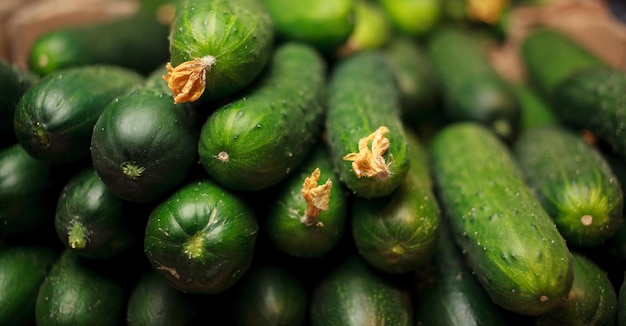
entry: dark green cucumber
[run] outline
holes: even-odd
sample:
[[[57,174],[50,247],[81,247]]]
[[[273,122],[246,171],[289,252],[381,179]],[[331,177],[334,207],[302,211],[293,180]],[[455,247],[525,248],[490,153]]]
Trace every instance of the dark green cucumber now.
[[[504,80],[493,67],[488,59],[487,52],[478,36],[467,30],[452,26],[443,27],[436,31],[430,36],[427,46],[427,52],[441,83],[444,109],[446,113],[452,120],[480,122],[492,130],[503,139],[509,140],[514,138],[519,129],[520,119],[521,114],[519,104],[510,84]]]
[[[400,280],[393,278],[372,268],[358,256],[349,256],[333,268],[314,285],[310,305],[310,322],[311,326],[331,325],[413,325],[412,295],[407,286]]]
[[[183,186],[156,206],[148,219],[144,239],[144,250],[150,263],[169,284],[178,290],[190,293],[213,294],[225,291],[238,281],[250,266],[258,233],[258,225],[253,211],[243,199],[208,179],[201,179]]]
[[[61,191],[57,202],[54,223],[57,235],[65,247],[80,256],[92,259],[108,259],[118,255],[139,241],[141,234],[135,226],[131,223],[133,216],[127,213],[128,207],[124,201],[111,192],[99,177],[93,167],[87,167],[70,178]]]
[[[157,325],[168,326],[179,326],[192,325],[198,313],[197,305],[192,297],[173,288],[155,270],[151,269],[143,274],[133,286],[128,299],[126,307],[126,321],[129,326]]]
[[[444,215],[451,225],[456,241],[465,253],[468,264],[475,275],[495,303],[516,313],[527,315],[537,315],[548,312],[564,302],[567,297],[573,278],[572,258],[566,243],[553,222],[526,184],[523,176],[510,150],[495,133],[483,125],[473,122],[459,122],[448,126],[437,133],[430,143],[430,155],[438,196]]]
[[[119,97],[104,108],[94,127],[91,139],[91,159],[94,167],[101,179],[116,196],[131,202],[152,202],[162,198],[183,182],[196,162],[199,131],[194,114],[194,109],[187,103],[174,104],[171,100],[171,94],[166,83],[161,77],[161,72],[165,69],[158,69],[147,78],[145,84]]]
[[[609,145],[612,150],[622,158],[626,158],[626,134],[623,129],[626,122],[626,91],[626,73],[621,71],[608,68],[591,68],[580,70],[561,81],[555,88],[551,97],[553,112],[565,124],[578,129],[585,129],[591,132],[601,141]]]
[[[253,87],[237,98],[219,108],[210,115],[202,127],[198,149],[201,163],[211,177],[229,188],[250,191],[265,189],[282,181],[298,167],[309,152],[312,145],[319,141],[323,126],[325,83],[325,62],[318,52],[312,47],[303,43],[284,43],[276,49],[268,68]]]
[[[58,253],[54,250],[50,248],[41,246],[19,246],[6,246],[0,247],[0,320],[3,324],[12,325],[32,325],[35,321],[35,306],[39,288],[52,265],[56,260]]]
[[[442,6],[440,1],[432,0],[377,0],[385,11],[396,30],[400,32],[408,35],[414,38],[424,38],[429,35],[438,24],[442,15]]]
[[[115,280],[105,275],[74,253],[66,249],[53,264],[40,287],[37,296],[35,310],[36,323],[41,326],[54,325],[117,325],[123,320],[125,300],[124,288]]]
[[[353,201],[350,215],[352,236],[359,254],[370,264],[383,272],[399,274],[412,272],[429,263],[435,249],[440,217],[440,209],[434,191],[429,162],[421,140],[411,132],[407,131],[406,138],[409,145],[409,157],[411,164],[405,180],[391,195],[381,198],[371,199],[357,198]]]
[[[0,59],[0,88],[3,92],[0,92],[0,134],[5,138],[15,139],[13,124],[14,114],[17,106],[24,93],[40,79],[34,72],[19,67],[14,63]],[[9,141],[3,140],[3,143]]]
[[[179,0],[176,7],[176,13],[170,25],[169,43],[170,61],[167,68],[171,70],[166,77],[173,92],[175,102],[192,102],[202,97],[213,100],[226,97],[243,89],[256,79],[268,62],[273,50],[274,24],[266,8],[257,0]]]
[[[600,266],[589,257],[581,253],[572,251],[573,260],[574,280],[567,300],[562,305],[551,311],[542,315],[538,316],[536,326],[557,325],[567,326],[578,325],[614,325],[617,318],[617,309],[618,301],[617,292],[606,273]]]
[[[339,62],[332,72],[327,88],[327,95],[325,131],[332,161],[340,180],[354,195],[365,198],[374,198],[386,196],[392,193],[404,180],[410,165],[408,149],[399,101],[399,90],[392,67],[380,50],[370,50],[356,53]]]
[[[416,286],[415,317],[417,325],[426,326],[451,325],[484,325],[502,326],[507,324],[502,308],[494,303],[472,273],[465,260],[460,247],[456,245],[454,238],[447,221],[441,220],[435,253],[430,269],[423,273]]]
[[[44,162],[58,164],[77,161],[90,155],[90,142],[93,128],[105,106],[143,81],[143,77],[134,71],[120,67],[100,65],[90,65],[64,69],[48,74],[39,82],[25,92],[16,109],[14,120],[14,128],[19,141],[27,152],[35,158]]]
[[[611,238],[623,222],[623,196],[620,183],[606,160],[598,150],[590,145],[579,135],[563,127],[553,125],[531,129],[521,134],[514,144],[514,154],[529,186],[570,246],[592,247],[598,245]]]
[[[17,236],[26,234],[36,230],[45,229],[48,225],[49,217],[54,214],[56,199],[51,196],[54,182],[51,166],[33,158],[17,143],[0,150],[0,234],[7,236]]]
[[[607,63],[603,62],[599,57],[570,36],[558,30],[547,28],[541,28],[532,31],[522,41],[520,52],[521,58],[530,84],[537,89],[541,95],[549,97],[555,86],[570,74],[579,70],[591,67],[606,67]]]
[[[262,265],[254,265],[243,277],[232,290],[231,309],[232,319],[236,325],[267,326],[277,325],[292,326],[304,325],[307,319],[308,313],[309,293],[302,280],[286,268],[279,265],[264,264]]]
[[[327,148],[321,143],[315,147],[296,172],[281,184],[273,197],[273,204],[269,207],[263,225],[268,237],[279,250],[291,256],[305,258],[321,257],[331,251],[343,237],[347,221],[348,199],[346,194],[334,172]],[[314,175],[316,169],[319,169],[319,175]]]
[[[28,61],[29,69],[41,75],[46,75],[56,70],[78,66],[100,64],[106,64],[124,67],[146,75],[151,71],[168,60],[169,54],[168,49],[169,45],[168,38],[169,26],[160,22],[154,13],[141,11],[136,14],[102,22],[68,27],[51,30],[37,37],[31,46]]]

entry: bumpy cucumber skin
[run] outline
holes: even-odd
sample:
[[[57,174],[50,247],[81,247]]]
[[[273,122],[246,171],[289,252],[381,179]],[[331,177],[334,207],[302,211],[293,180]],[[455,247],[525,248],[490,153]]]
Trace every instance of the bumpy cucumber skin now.
[[[569,129],[554,125],[531,129],[520,135],[514,146],[514,154],[527,182],[535,196],[552,219],[569,245],[589,247],[599,245],[613,236],[623,221],[623,197],[620,183],[608,163],[598,151]],[[584,224],[583,216],[589,216],[593,218],[590,225]]]
[[[249,85],[262,71],[271,57],[274,38],[274,24],[265,7],[257,0],[179,0],[177,4],[175,17],[171,23],[169,36],[171,64],[175,67],[184,62],[209,56],[215,57],[216,62],[206,73],[206,87],[202,97],[206,99],[219,99],[233,94]]]
[[[315,147],[296,173],[289,177],[276,191],[273,204],[271,205],[264,221],[264,228],[269,238],[278,249],[294,257],[307,258],[322,257],[333,249],[344,235],[347,222],[348,198],[338,178],[334,173],[333,167],[326,147],[320,143]],[[301,193],[303,182],[317,168],[321,169],[318,184],[322,184],[330,179],[333,184],[328,203],[328,209],[320,212],[315,221],[312,225],[306,225],[300,220],[307,208],[307,204]]]
[[[573,280],[572,258],[566,243],[551,219],[526,185],[522,175],[508,147],[492,132],[482,125],[471,122],[461,122],[448,126],[437,133],[430,143],[430,156],[441,205],[447,219],[450,223],[457,242],[465,253],[468,264],[492,299],[502,307],[524,315],[539,315],[555,308],[565,300]]]
[[[416,270],[425,265],[429,262],[434,252],[439,229],[440,209],[434,193],[430,168],[426,154],[420,139],[407,130],[407,134],[411,164],[405,180],[392,194],[383,198],[369,199],[357,198],[353,201],[350,215],[352,236],[359,253],[369,264],[382,271],[389,273],[401,274]]]
[[[13,127],[14,113],[19,102],[26,90],[40,80],[39,76],[29,70],[25,70],[8,61],[0,60],[0,88],[3,92],[0,92],[0,133],[3,137],[3,139],[9,137],[12,141],[15,137]]]
[[[537,318],[536,326],[561,325],[614,325],[617,317],[617,312],[618,298],[616,290],[610,280],[605,271],[590,258],[579,252],[572,252],[574,273],[574,280],[567,300],[559,307],[554,310],[542,315]]]
[[[198,147],[198,151],[201,163],[209,175],[223,185],[235,190],[252,191],[264,189],[279,183],[296,170],[315,143],[319,142],[323,126],[325,90],[325,61],[313,47],[302,43],[285,43],[276,49],[267,71],[249,91],[218,109],[210,115],[202,127]]]
[[[516,136],[519,129],[521,113],[517,99],[510,86],[494,69],[489,62],[486,50],[470,31],[463,30],[457,27],[443,27],[433,33],[427,44],[427,52],[441,83],[443,100],[442,104],[446,113],[452,120],[480,122],[492,130],[503,139],[508,140],[512,139]]]
[[[370,50],[357,53],[341,61],[334,69],[327,87],[328,91],[325,128],[332,161],[342,183],[357,196],[370,199],[389,195],[403,182],[410,166],[409,153],[399,102],[399,91],[392,68],[382,52],[378,50]],[[382,126],[386,126],[390,130],[386,136],[390,142],[389,148],[383,156],[389,164],[389,175],[385,180],[374,177],[357,177],[350,162],[342,158],[349,153],[358,153],[359,140],[366,137]]]
[[[15,113],[14,126],[17,138],[27,152],[35,158],[44,162],[56,164],[73,162],[89,156],[91,135],[95,124],[106,105],[116,98],[142,82],[144,78],[137,73],[128,69],[120,67],[100,65],[91,65],[64,69],[47,75],[42,80],[26,91],[19,103]]]
[[[237,282],[250,266],[258,232],[258,225],[252,209],[240,198],[209,179],[201,179],[185,185],[155,207],[148,220],[144,238],[144,250],[150,263],[174,288],[187,293],[214,294],[223,292]]]

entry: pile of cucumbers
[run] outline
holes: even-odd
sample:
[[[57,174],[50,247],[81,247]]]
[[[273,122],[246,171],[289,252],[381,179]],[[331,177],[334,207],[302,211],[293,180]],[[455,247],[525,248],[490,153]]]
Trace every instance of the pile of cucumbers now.
[[[366,325],[626,325],[626,233],[622,184],[626,184],[626,72],[616,69],[560,31],[538,26],[523,40],[519,51],[528,79],[514,84],[492,67],[487,50],[505,39],[506,14],[519,2],[477,13],[474,2],[461,0],[144,0],[136,14],[107,22],[49,30],[33,42],[27,68],[0,60],[0,324],[20,325]],[[167,20],[160,14],[166,6],[174,11]]]

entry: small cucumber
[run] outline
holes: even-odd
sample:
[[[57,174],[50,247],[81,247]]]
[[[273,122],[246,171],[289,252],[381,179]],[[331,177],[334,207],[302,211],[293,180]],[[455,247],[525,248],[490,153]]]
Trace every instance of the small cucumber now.
[[[381,50],[370,50],[356,53],[340,61],[334,68],[327,86],[327,95],[325,131],[332,161],[340,180],[354,195],[365,198],[375,198],[389,195],[403,182],[410,166],[408,147],[401,115],[401,108],[399,102],[399,91],[393,70]]]
[[[408,35],[414,38],[424,38],[431,33],[440,21],[442,14],[442,6],[440,1],[434,0],[376,0],[380,4],[396,29],[400,32]]]
[[[25,92],[16,109],[14,120],[14,127],[18,140],[30,155],[43,162],[59,164],[77,161],[90,156],[90,142],[93,128],[101,113],[108,104],[116,98],[142,82],[144,78],[134,71],[121,67],[101,65],[89,65],[64,69],[48,74],[39,82]]]
[[[284,43],[276,49],[268,68],[255,84],[239,97],[220,107],[210,115],[202,127],[198,149],[200,160],[207,173],[214,179],[225,186],[237,190],[253,191],[267,188],[276,184],[283,180],[299,166],[309,152],[312,145],[319,141],[323,126],[325,90],[326,82],[325,75],[326,67],[325,62],[316,49],[303,43]]]
[[[439,29],[430,36],[427,45],[427,53],[441,82],[443,102],[443,107],[446,113],[452,120],[480,122],[492,130],[503,139],[510,140],[515,137],[519,129],[521,110],[510,84],[495,70],[488,59],[487,52],[478,36],[471,31],[463,29],[457,26],[447,26]]]
[[[590,145],[580,136],[571,130],[559,126],[553,125],[531,129],[521,134],[514,144],[514,154],[527,183],[542,206],[553,220],[561,233],[570,246],[589,247],[599,245],[613,236],[623,221],[623,197],[620,183],[609,164],[598,150]]]
[[[560,325],[562,326],[593,325],[614,325],[617,317],[617,309],[618,301],[617,292],[606,273],[600,266],[589,257],[581,253],[573,251],[572,254],[573,258],[574,278],[570,292],[567,299],[562,305],[551,311],[537,317],[536,326]]]
[[[223,98],[236,93],[252,83],[265,67],[273,51],[274,31],[274,24],[267,10],[259,0],[178,0],[175,15],[170,25],[169,43],[170,61],[166,65],[168,72],[164,77],[173,93],[175,103],[193,102],[202,97],[212,100]]]
[[[144,242],[144,250],[150,263],[169,284],[180,291],[189,293],[216,294],[227,290],[243,276],[251,264],[258,232],[258,225],[253,211],[245,201],[237,195],[228,191],[209,179],[200,179],[181,187],[155,207],[149,217],[145,231]]]
[[[421,141],[416,135],[411,132],[407,131],[406,138],[409,145],[409,152],[411,164],[407,175],[403,183],[391,195],[380,198],[372,199],[356,198],[352,203],[350,215],[352,236],[359,254],[370,264],[383,272],[399,274],[414,271],[427,264],[433,255],[435,249],[440,217],[439,205],[435,197],[430,168],[426,153]]]
[[[0,92],[0,133],[3,137],[3,142],[9,142],[6,138],[14,140],[15,138],[13,123],[14,115],[16,108],[21,98],[26,91],[41,79],[34,72],[19,67],[14,63],[0,59],[0,88],[3,92]]]
[[[354,3],[354,28],[347,39],[337,50],[336,56],[340,58],[347,56],[359,51],[371,49],[378,49],[384,47],[392,38],[394,34],[390,20],[387,14],[377,2],[368,0],[356,0]]]
[[[268,210],[263,225],[268,237],[279,250],[295,257],[306,258],[320,257],[331,251],[343,237],[347,222],[348,199],[337,177],[334,173],[327,148],[321,143],[316,145],[297,172],[292,175],[277,188],[273,203]]]
[[[567,297],[573,278],[572,258],[565,241],[549,216],[527,186],[520,170],[510,150],[495,133],[483,125],[473,122],[460,122],[449,125],[437,133],[431,141],[430,156],[441,205],[457,242],[464,252],[469,266],[494,302],[508,310],[525,315],[537,315],[548,312],[563,303]]]
[[[29,69],[43,76],[60,69],[84,65],[105,64],[124,67],[145,74],[167,61],[169,55],[168,48],[168,36],[169,26],[158,21],[155,14],[141,11],[135,14],[103,22],[84,25],[73,26],[48,31],[37,37],[32,44],[28,60]]]

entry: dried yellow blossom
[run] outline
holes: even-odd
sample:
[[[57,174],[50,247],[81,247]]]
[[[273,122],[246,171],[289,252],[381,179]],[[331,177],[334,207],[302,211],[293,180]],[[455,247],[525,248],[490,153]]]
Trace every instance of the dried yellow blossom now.
[[[174,103],[179,104],[177,103],[193,102],[199,99],[204,92],[206,85],[206,72],[217,62],[213,56],[209,56],[197,59],[182,63],[174,68],[169,61],[166,65],[167,73],[163,77],[172,91],[174,95]]]
[[[389,166],[392,162],[386,163],[384,156],[390,145],[390,140],[384,136],[390,131],[386,126],[381,126],[374,132],[366,137],[360,139],[358,145],[359,153],[351,153],[344,156],[343,159],[348,161],[352,161],[352,167],[355,173],[358,178],[364,177],[376,177],[380,179],[386,179],[389,175]],[[371,141],[371,151],[368,146]]]
[[[312,224],[322,210],[328,210],[331,188],[332,190],[332,180],[328,179],[324,184],[318,185],[320,174],[320,169],[316,168],[309,177],[305,178],[301,191],[304,198],[308,205],[305,213],[301,221],[306,224]]]

